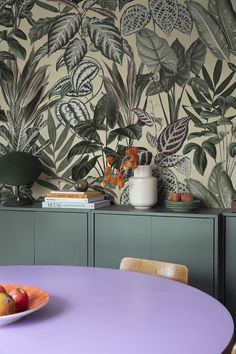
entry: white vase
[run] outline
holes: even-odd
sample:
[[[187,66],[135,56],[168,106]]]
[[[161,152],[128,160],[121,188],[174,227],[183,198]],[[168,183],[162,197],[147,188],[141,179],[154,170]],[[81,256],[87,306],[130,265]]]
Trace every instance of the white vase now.
[[[157,202],[157,179],[154,177],[152,177],[152,169],[150,165],[142,165],[137,167],[134,171],[134,176],[129,179],[129,198],[130,204],[136,208],[141,209],[147,209],[153,207]]]

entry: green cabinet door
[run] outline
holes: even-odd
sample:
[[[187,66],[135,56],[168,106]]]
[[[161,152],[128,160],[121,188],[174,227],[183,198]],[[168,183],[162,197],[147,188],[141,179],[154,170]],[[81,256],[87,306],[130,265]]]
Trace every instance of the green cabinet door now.
[[[150,218],[143,216],[111,214],[94,214],[94,236],[95,254],[94,265],[99,267],[118,268],[123,257],[135,257],[150,258],[151,252],[151,227]]]
[[[225,305],[230,312],[234,320],[236,326],[236,215],[232,215],[224,216],[225,232]]]
[[[198,288],[211,295],[216,295],[216,289],[214,289],[216,267],[217,256],[215,253],[215,246],[217,242],[217,237],[214,232],[214,219],[197,217],[197,218],[173,216],[169,217],[161,217],[152,218],[152,258],[163,261],[185,264],[189,270],[189,284]]]
[[[0,265],[13,265],[34,264],[34,214],[31,212],[17,211],[12,209],[12,211],[8,211],[0,210]]]
[[[88,241],[88,228],[87,213],[73,212],[67,212],[43,211],[35,213],[35,264],[73,265],[87,266],[88,260],[88,249],[87,245]]]

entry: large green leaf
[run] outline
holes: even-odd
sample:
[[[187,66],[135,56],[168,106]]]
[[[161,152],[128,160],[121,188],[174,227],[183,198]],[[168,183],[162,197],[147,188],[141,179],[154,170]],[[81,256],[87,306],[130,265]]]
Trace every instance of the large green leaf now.
[[[192,179],[186,179],[185,182],[188,189],[196,198],[200,200],[205,204],[207,208],[219,208],[220,206],[220,204],[212,193],[200,182],[196,180]]]
[[[23,40],[27,40],[27,36],[26,35],[21,29],[17,28],[13,28],[10,32],[9,35],[10,37],[15,36]]]
[[[100,156],[96,156],[89,160],[90,161],[84,160],[82,161],[77,165],[72,168],[72,177],[75,181],[79,179],[81,179],[87,176],[90,171],[95,167],[97,161]]]
[[[52,146],[47,145],[44,150],[45,150],[46,153],[52,156],[53,156],[54,153],[51,147]],[[39,143],[42,145],[44,145],[46,142],[46,140],[40,135],[38,138]]]
[[[165,34],[170,35],[175,26],[177,22],[178,14],[178,4],[177,0],[149,0],[149,5],[150,11],[154,20],[157,24],[165,33]]]
[[[228,61],[230,52],[225,35],[220,26],[213,17],[203,6],[198,3],[194,1],[187,1],[187,7],[190,12],[193,19],[196,25],[200,38],[203,42],[211,51],[217,58]]]
[[[48,55],[48,44],[46,41],[42,46],[37,49],[34,55],[34,62],[37,63],[40,61],[41,61],[41,59],[47,55]]]
[[[64,56],[64,60],[66,64],[68,71],[72,70],[73,68],[81,62],[85,55],[87,51],[87,45],[85,40],[80,40],[76,38],[74,40],[69,43],[65,51]]]
[[[59,150],[66,140],[66,138],[67,138],[70,126],[71,125],[67,124],[62,131],[59,136],[55,145],[55,151]]]
[[[220,25],[225,34],[226,37],[230,47],[232,51],[236,54],[236,29],[235,31],[236,25],[236,14],[234,10],[230,0],[209,0],[208,7],[209,11]]]
[[[149,22],[151,18],[151,16],[149,10],[144,6],[140,4],[134,4],[126,9],[121,16],[120,25],[122,37],[123,36],[129,35],[138,31],[145,27]]]
[[[98,50],[99,49],[104,56],[120,64],[122,63],[123,53],[124,55],[123,46],[123,40],[117,27],[111,23],[107,21],[97,21],[95,22],[91,22],[89,26],[89,35],[92,42]]]
[[[21,88],[19,82],[18,87],[18,93],[17,100],[21,107],[26,107],[29,103],[37,98],[37,95],[41,89],[47,85],[46,71],[47,69],[46,65],[38,68],[38,70],[33,72],[29,72],[27,79],[24,83],[23,81]],[[35,100],[34,104],[37,104]],[[40,103],[38,102],[37,102],[38,105]]]
[[[16,15],[17,13],[18,18],[22,18],[26,17],[26,18],[30,16],[30,10],[33,8],[34,4],[34,0],[22,0],[18,1],[15,1],[16,11]]]
[[[172,43],[171,47],[174,51],[176,55],[178,61],[177,62],[177,71],[174,77],[175,82],[180,86],[183,86],[187,81],[190,75],[189,65],[188,64],[185,57],[185,50],[184,46],[180,43],[178,39],[177,39]]]
[[[74,129],[78,122],[86,120],[89,120],[89,113],[84,103],[77,98],[74,98],[67,102],[61,102],[57,105],[57,109],[56,114],[57,112],[57,117],[65,126],[69,123],[72,128]]]
[[[56,163],[57,162],[61,160],[66,156],[67,156],[68,152],[70,149],[74,141],[75,137],[75,135],[72,135],[61,147],[61,149],[56,159]],[[68,164],[68,160],[66,157],[67,161],[67,166]]]
[[[115,137],[118,137],[118,141],[119,140],[124,137],[128,137],[129,139],[133,139],[138,140],[141,138],[142,134],[142,128],[137,124],[132,124],[122,128],[118,128],[110,132],[108,138],[108,144],[109,144],[117,138]]]
[[[77,94],[73,91],[72,86],[71,80],[69,76],[65,76],[65,77],[60,78],[51,88],[49,93],[50,97],[54,95],[59,95],[63,98],[63,94],[70,97],[77,97]]]
[[[50,110],[48,110],[48,129],[49,137],[53,145],[55,144],[56,138],[56,129],[55,122]]]
[[[191,16],[189,12],[186,7],[179,3],[177,3],[178,7],[178,15],[176,23],[174,28],[178,30],[183,33],[188,34],[190,35],[191,33],[193,24]]]
[[[43,151],[40,157],[41,161],[45,164],[50,168],[51,168],[55,169],[56,167],[55,162]]]
[[[91,92],[90,89],[91,85],[90,83],[97,75],[99,71],[99,67],[95,62],[87,60],[85,60],[78,64],[73,70],[71,74],[71,81],[73,90],[78,94],[76,95],[82,96],[87,94]]]
[[[106,8],[110,10],[115,11],[117,7],[117,0],[98,0],[97,3],[98,4],[103,8]],[[127,0],[126,1],[127,3]]]
[[[143,63],[147,65],[151,72],[157,75],[162,67],[175,73],[176,73],[177,69],[177,58],[175,53],[173,49],[171,48],[166,40],[160,37],[154,32],[148,29],[144,29],[136,33],[136,43],[139,55]]]
[[[195,143],[189,143],[185,145],[183,151],[184,156],[186,154],[187,154],[193,150],[195,150],[199,148],[199,145]]]
[[[117,122],[119,110],[118,104],[116,96],[111,93],[106,93],[101,97],[96,106],[94,112],[94,123],[97,129],[101,128],[103,125],[104,120],[107,119],[107,125],[112,129],[114,128]]]
[[[57,168],[57,172],[58,174],[62,172],[63,171],[68,168],[69,165],[71,170],[72,168],[69,164],[68,158],[66,155],[60,162],[59,166]],[[63,172],[63,177],[65,177],[64,174]]]
[[[207,140],[202,143],[203,150],[204,149],[215,161],[217,153],[216,149],[215,144],[214,145],[211,141]]]
[[[229,97],[226,97],[226,104],[229,106],[234,108],[235,110],[236,108],[236,97],[231,96],[227,96]]]
[[[3,62],[5,61],[0,60],[0,79],[1,79],[8,82],[12,82],[14,78],[14,76],[12,70]]]
[[[215,87],[218,83],[220,79],[222,72],[222,61],[219,59],[218,59],[215,66],[213,74],[213,79]]]
[[[218,95],[222,93],[226,88],[229,84],[233,78],[235,74],[234,72],[231,72],[218,87],[215,92],[215,95]]]
[[[0,51],[0,59],[1,61],[8,60],[15,60],[16,58],[14,55],[5,51]]]
[[[214,167],[208,180],[208,187],[211,192],[215,196],[219,203],[221,207],[228,208],[232,205],[231,204],[232,197],[235,191],[233,187],[232,182],[227,174],[223,169],[221,163],[219,163]]]
[[[17,57],[24,60],[26,57],[26,51],[24,47],[14,38],[10,37],[8,37],[7,41],[10,49],[13,54]]]
[[[193,158],[193,163],[197,171],[203,176],[206,169],[207,165],[207,160],[205,151],[199,146],[197,146],[199,147],[195,150]]]
[[[51,5],[46,2],[41,1],[39,0],[35,0],[35,2],[38,6],[47,10],[56,13],[54,12],[58,13],[59,12],[58,8],[55,7]]]
[[[78,31],[81,23],[81,15],[79,14],[65,14],[57,18],[56,22],[53,23],[49,30],[48,37],[48,41],[49,55],[53,53],[64,46],[65,45],[71,40]]]
[[[94,141],[98,143],[101,143],[100,137],[95,128],[92,121],[83,121],[81,122],[80,122],[76,125],[75,129],[79,136],[90,141]]]
[[[187,50],[186,53],[186,60],[190,67],[190,69],[194,74],[198,75],[205,61],[206,54],[207,50],[206,47],[200,39],[199,38],[193,42]]]
[[[221,95],[221,96],[225,97],[225,98],[229,96],[235,91],[236,87],[236,82],[234,82],[231,86],[226,89]]]
[[[157,147],[159,152],[165,155],[172,155],[179,151],[180,148],[182,147],[187,135],[188,131],[188,126],[190,118],[188,116],[177,120],[176,122],[170,124],[163,130],[159,136],[157,141],[158,143]]]
[[[230,143],[228,148],[229,154],[232,158],[235,158],[236,156],[236,143],[234,142],[235,143]]]
[[[78,143],[71,148],[68,154],[68,159],[76,155],[81,155],[86,154],[93,153],[97,151],[101,150],[101,145],[94,143],[90,141],[82,141]]]
[[[29,35],[31,42],[31,44],[38,40],[48,33],[51,26],[58,18],[58,16],[54,17],[49,17],[41,18],[33,24],[34,25],[30,28]]]
[[[198,77],[194,77],[190,79],[188,83],[192,88],[194,90],[198,92],[201,92],[205,94],[208,94],[209,90],[207,83],[202,79]]]
[[[0,26],[9,27],[9,28],[14,26],[14,15],[11,9],[9,8],[4,9],[6,10],[1,11],[0,16]]]
[[[207,69],[206,69],[204,65],[202,68],[202,73],[205,81],[210,89],[210,90],[214,91],[214,86],[211,78],[209,74]]]

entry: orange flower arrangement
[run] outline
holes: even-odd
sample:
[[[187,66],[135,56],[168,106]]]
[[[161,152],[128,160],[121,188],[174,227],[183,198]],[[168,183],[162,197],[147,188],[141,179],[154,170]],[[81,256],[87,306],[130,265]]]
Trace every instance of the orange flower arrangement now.
[[[138,164],[138,147],[131,147],[126,150],[126,154],[122,160],[119,170],[115,171],[115,169],[113,165],[114,163],[114,157],[112,156],[107,156],[106,161],[106,165],[104,171],[104,177],[100,185],[104,188],[107,184],[110,184],[115,187],[118,186],[119,188],[123,188],[125,183],[124,174],[127,170],[132,169],[132,170],[136,168]]]

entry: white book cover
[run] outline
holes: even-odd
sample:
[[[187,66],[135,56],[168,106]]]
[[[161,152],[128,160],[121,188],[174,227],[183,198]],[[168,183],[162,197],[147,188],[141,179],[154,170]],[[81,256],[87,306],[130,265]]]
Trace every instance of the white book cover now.
[[[102,193],[95,190],[87,190],[83,192],[82,191],[72,190],[67,191],[57,190],[51,190],[50,193],[57,194],[62,194],[60,195],[67,194],[77,194],[79,195],[88,194],[92,193],[91,194],[95,193],[94,194]]]
[[[90,203],[70,202],[52,202],[46,201],[42,202],[42,207],[45,208],[69,208],[88,209],[95,209],[108,206],[110,205],[110,200],[101,200],[103,201],[99,201]]]
[[[64,197],[66,198],[60,197],[46,197],[45,196],[44,201],[51,202],[63,202],[80,203],[87,203],[99,201],[104,200],[104,195],[100,195],[102,196],[95,196],[87,198],[79,198],[79,200],[78,202],[78,198],[74,198]]]

